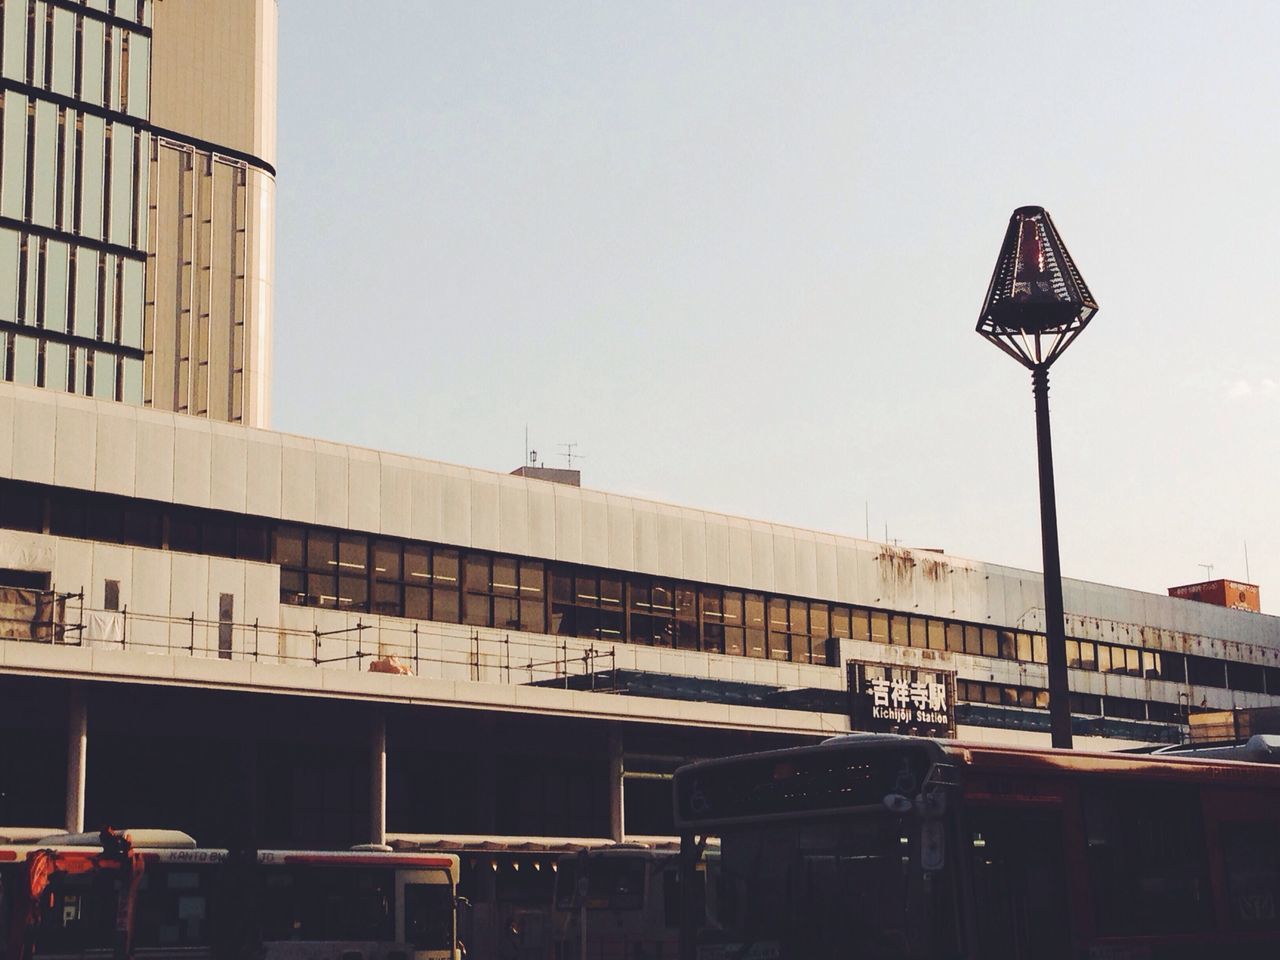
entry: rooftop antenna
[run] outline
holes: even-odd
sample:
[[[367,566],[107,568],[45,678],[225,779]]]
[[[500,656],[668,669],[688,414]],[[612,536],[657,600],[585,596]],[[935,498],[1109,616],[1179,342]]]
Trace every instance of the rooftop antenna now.
[[[870,540],[869,527],[869,500],[864,500],[864,515],[865,535],[865,539],[869,541]]]
[[[566,459],[568,469],[572,469],[575,457],[580,460],[586,457],[580,454],[576,454],[573,449],[580,445],[576,442],[563,442],[558,444],[563,450],[562,454]]]
[[[1213,572],[1214,566],[1213,564],[1203,564],[1197,564],[1205,570],[1205,577],[1206,581],[1211,580]]]
[[[1244,554],[1246,578],[1246,583],[1252,583],[1252,582],[1249,570],[1249,562],[1247,544],[1247,538],[1244,542]]]

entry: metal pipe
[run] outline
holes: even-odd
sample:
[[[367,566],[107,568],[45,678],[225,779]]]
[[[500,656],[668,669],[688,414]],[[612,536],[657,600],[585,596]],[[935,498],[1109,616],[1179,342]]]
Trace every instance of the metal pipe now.
[[[1069,749],[1073,746],[1066,651],[1062,586],[1059,551],[1048,397],[1048,365],[1038,365],[1032,368],[1033,393],[1035,399],[1044,585],[1051,737],[1053,747]]]
[[[384,714],[378,713],[373,717],[370,740],[370,842],[376,844],[386,844],[386,799],[387,765],[386,719]]]

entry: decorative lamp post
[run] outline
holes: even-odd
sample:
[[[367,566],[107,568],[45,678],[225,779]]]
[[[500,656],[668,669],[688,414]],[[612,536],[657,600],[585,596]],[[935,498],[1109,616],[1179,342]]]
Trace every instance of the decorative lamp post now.
[[[1012,214],[976,328],[978,333],[1031,370],[1036,413],[1051,730],[1053,747],[1071,748],[1072,740],[1063,607],[1048,402],[1048,369],[1082,331],[1099,309],[1046,210],[1035,205],[1017,208]]]

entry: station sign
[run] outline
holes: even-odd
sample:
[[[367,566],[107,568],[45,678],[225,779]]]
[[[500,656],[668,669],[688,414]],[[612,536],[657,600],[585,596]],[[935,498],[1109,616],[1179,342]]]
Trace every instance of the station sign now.
[[[889,733],[948,738],[955,737],[955,670],[949,670],[888,665],[862,661],[849,661],[847,665],[850,721],[853,731]]]

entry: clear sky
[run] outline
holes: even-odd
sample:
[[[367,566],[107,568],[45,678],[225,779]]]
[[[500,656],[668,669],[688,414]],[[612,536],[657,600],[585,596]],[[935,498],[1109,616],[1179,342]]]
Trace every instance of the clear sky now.
[[[1102,308],[1090,327],[1053,369],[1050,386],[1064,575],[1160,592],[1172,584],[1246,575],[1261,584],[1264,610],[1280,614],[1280,57],[1280,5],[1269,3],[556,2],[281,0],[274,428],[485,468],[510,471],[521,463],[525,428],[547,466],[563,465],[558,443],[576,441],[587,487],[877,539],[1035,569],[1041,566],[1030,374],[973,332],[1010,211],[1026,203],[1048,208]]]

